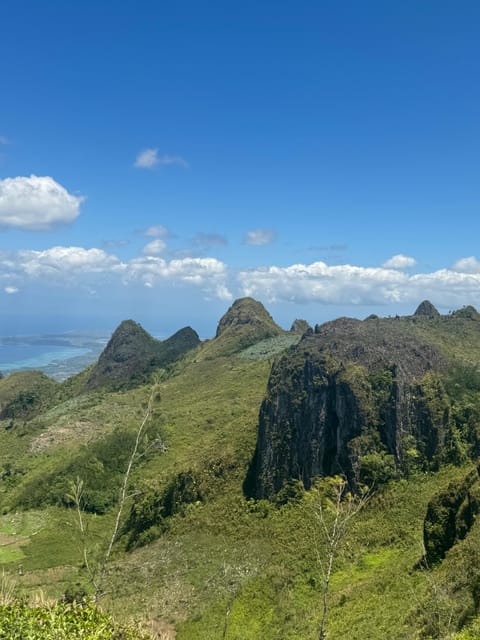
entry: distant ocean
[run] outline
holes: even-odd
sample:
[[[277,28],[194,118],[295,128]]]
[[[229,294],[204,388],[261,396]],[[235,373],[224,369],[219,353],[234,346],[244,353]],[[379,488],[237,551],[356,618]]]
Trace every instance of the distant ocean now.
[[[0,372],[5,374],[20,370],[34,369],[39,370],[54,378],[61,380],[82,370],[97,359],[105,344],[105,339],[96,335],[70,336],[66,334],[61,335],[18,337],[0,337]]]
[[[38,369],[49,365],[56,361],[65,360],[79,356],[85,355],[90,352],[90,349],[85,347],[69,347],[53,345],[38,345],[24,344],[6,345],[0,344],[0,371],[4,372],[7,371],[21,369]]]

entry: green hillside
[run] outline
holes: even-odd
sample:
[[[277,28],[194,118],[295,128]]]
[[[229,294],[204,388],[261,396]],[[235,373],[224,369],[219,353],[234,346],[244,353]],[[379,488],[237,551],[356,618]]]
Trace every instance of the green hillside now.
[[[480,443],[480,322],[470,308],[448,316],[431,314],[363,321],[352,331],[349,323],[323,325],[307,332],[280,330],[260,303],[247,299],[235,302],[220,321],[216,337],[199,345],[189,330],[161,362],[159,345],[134,322],[117,330],[113,362],[111,347],[91,369],[59,385],[38,374],[14,374],[0,381],[0,452],[0,563],[15,607],[21,598],[51,602],[97,595],[98,604],[120,624],[136,622],[151,637],[182,640],[311,640],[319,638],[325,600],[328,604],[324,638],[343,639],[480,638],[480,595],[480,525],[475,519],[480,500],[473,476]],[[318,352],[337,388],[349,389],[364,401],[374,422],[359,421],[370,469],[388,466],[391,472],[367,477],[336,501],[339,478],[289,476],[268,499],[245,498],[245,482],[255,454],[266,401],[294,408],[290,442],[314,409],[299,383],[316,377],[308,356]],[[434,429],[440,406],[449,410],[444,433],[455,439],[455,456],[423,457],[416,441],[404,441],[399,451],[410,463],[402,466],[371,433],[394,421],[383,413],[387,383],[377,367],[405,366],[402,383],[423,389],[422,416],[431,410]],[[266,440],[268,464],[284,464],[273,453],[284,432],[271,429],[273,440]],[[345,532],[332,552],[328,542],[336,520],[345,523]],[[441,554],[424,557],[424,527],[427,544],[444,544]],[[126,379],[122,361],[133,368],[135,385]],[[325,589],[325,571],[331,558],[332,572],[327,593]],[[111,553],[107,552],[119,515],[119,525]],[[36,399],[31,404],[21,401],[29,393]],[[365,349],[361,355],[355,337]]]

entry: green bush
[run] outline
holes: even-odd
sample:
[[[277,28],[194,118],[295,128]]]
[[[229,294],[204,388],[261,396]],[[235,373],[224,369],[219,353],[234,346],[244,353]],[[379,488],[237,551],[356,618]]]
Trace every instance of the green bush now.
[[[141,632],[138,628],[132,627],[119,626],[107,615],[90,603],[79,604],[73,603],[63,603],[35,607],[31,607],[23,603],[16,603],[7,605],[0,605],[0,638],[11,640],[133,640],[147,640],[148,636]]]

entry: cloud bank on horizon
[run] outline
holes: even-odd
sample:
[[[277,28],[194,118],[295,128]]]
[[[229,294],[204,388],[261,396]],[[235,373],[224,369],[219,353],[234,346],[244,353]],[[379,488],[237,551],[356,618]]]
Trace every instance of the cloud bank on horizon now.
[[[371,306],[416,303],[419,299],[428,298],[443,307],[480,302],[480,260],[473,256],[460,258],[451,267],[428,271],[413,271],[417,264],[416,258],[403,254],[395,254],[379,266],[363,266],[346,263],[331,265],[324,261],[278,265],[235,267],[213,256],[184,255],[180,257],[169,254],[168,240],[172,235],[165,225],[155,223],[141,232],[149,240],[135,257],[123,259],[100,248],[76,246],[53,246],[43,250],[27,249],[0,251],[0,280],[6,295],[17,294],[30,284],[53,291],[66,287],[95,292],[99,286],[124,288],[141,285],[147,289],[189,287],[199,290],[205,298],[227,301],[235,297],[250,296],[272,303]],[[37,232],[50,230],[59,224],[73,223],[80,214],[80,207],[85,198],[71,194],[53,178],[32,176],[0,179],[0,222],[3,227]],[[207,251],[213,247],[227,247],[228,241],[222,234],[198,232],[190,242],[197,251]],[[276,230],[259,228],[245,232],[243,243],[264,248],[276,239]],[[155,149],[147,149],[138,156],[137,163],[144,168],[162,163]]]
[[[207,299],[230,300],[235,297],[250,296],[271,303],[276,303],[366,306],[382,306],[416,302],[427,297],[440,306],[459,306],[469,303],[480,304],[480,260],[472,256],[458,260],[452,267],[429,272],[407,273],[414,263],[414,259],[403,255],[403,270],[395,256],[384,264],[392,263],[397,266],[364,267],[349,264],[329,265],[321,261],[305,264],[259,266],[247,269],[234,269],[215,257],[188,257],[167,259],[159,255],[165,251],[166,243],[158,237],[143,248],[143,255],[124,260],[99,248],[92,248],[55,246],[42,251],[25,249],[14,252],[0,252],[0,279],[6,294],[18,293],[27,284],[58,290],[63,287],[95,290],[100,285],[126,288],[140,284],[149,289],[161,286],[199,289]]]

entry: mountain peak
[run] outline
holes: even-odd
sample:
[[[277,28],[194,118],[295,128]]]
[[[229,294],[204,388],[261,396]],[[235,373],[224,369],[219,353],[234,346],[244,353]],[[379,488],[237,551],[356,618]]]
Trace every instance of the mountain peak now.
[[[311,327],[306,320],[302,319],[296,319],[292,324],[290,330],[290,332],[299,334],[303,334],[307,331],[311,330],[312,328]]]
[[[419,305],[413,315],[417,317],[419,316],[432,318],[440,316],[440,314],[434,305],[428,300],[424,300]]]
[[[215,355],[229,355],[240,351],[262,340],[284,334],[284,332],[274,321],[261,302],[249,297],[245,297],[236,300],[219,321],[215,338],[210,343],[207,350],[209,358]]]
[[[217,329],[216,336],[218,338],[228,329],[245,325],[271,330],[273,336],[281,331],[261,302],[249,297],[245,297],[236,300],[222,317],[219,322]]]
[[[182,329],[165,341],[156,340],[139,324],[132,320],[123,320],[112,335],[108,343],[91,372],[86,384],[91,389],[106,386],[132,386],[144,382],[149,373],[156,368],[167,365],[200,343],[197,333],[189,327]]]

